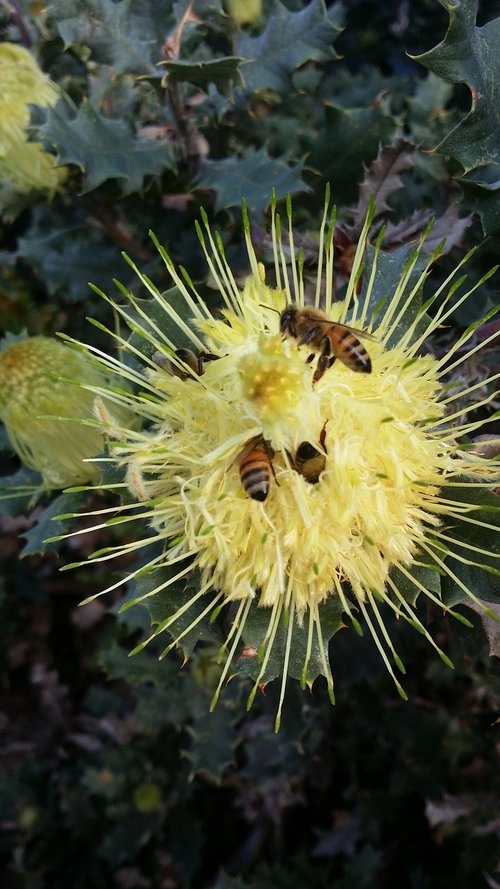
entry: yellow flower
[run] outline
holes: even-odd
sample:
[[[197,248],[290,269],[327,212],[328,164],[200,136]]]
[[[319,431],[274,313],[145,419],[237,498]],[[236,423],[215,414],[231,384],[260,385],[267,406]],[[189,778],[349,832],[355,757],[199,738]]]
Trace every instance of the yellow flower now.
[[[236,660],[255,678],[249,704],[258,688],[279,673],[283,676],[277,723],[278,727],[288,672],[310,685],[317,674],[324,673],[333,700],[333,684],[326,644],[347,614],[358,630],[357,611],[369,629],[401,694],[405,696],[392,664],[405,671],[384,625],[380,602],[417,627],[437,647],[413,610],[419,592],[446,608],[438,592],[441,573],[474,600],[475,596],[450,563],[475,565],[482,548],[456,542],[450,527],[459,522],[486,528],[494,527],[476,518],[481,491],[499,484],[494,461],[480,460],[459,445],[464,436],[482,424],[464,419],[468,408],[454,411],[455,395],[443,388],[443,374],[466,360],[478,345],[464,355],[463,345],[474,333],[468,330],[441,360],[421,353],[425,338],[451,315],[457,268],[422,308],[418,296],[436,254],[425,259],[421,244],[402,266],[399,281],[381,295],[377,267],[381,259],[378,243],[366,264],[370,212],[359,240],[345,299],[333,300],[333,222],[326,200],[319,241],[317,282],[310,312],[322,311],[333,325],[348,324],[360,332],[345,339],[333,366],[328,366],[331,323],[307,321],[310,338],[286,324],[286,319],[306,307],[301,257],[294,249],[291,208],[288,203],[290,263],[282,246],[281,225],[273,204],[274,286],[269,285],[251,244],[248,220],[244,216],[251,275],[241,290],[227,263],[219,238],[214,238],[204,216],[206,232],[198,230],[207,261],[225,306],[215,318],[186,275],[178,272],[163,249],[157,245],[179,291],[172,302],[135,269],[152,297],[152,313],[143,312],[130,293],[131,310],[112,303],[134,332],[133,352],[147,354],[144,370],[121,369],[141,392],[133,406],[149,423],[148,431],[128,433],[110,444],[110,457],[122,470],[151,536],[126,546],[131,549],[157,542],[161,547],[142,576],[142,599],[161,602],[153,613],[156,626],[150,640],[166,629],[175,637],[167,651],[199,633],[228,604],[232,622],[220,655],[226,659],[213,703]],[[255,490],[240,477],[240,463],[251,469],[255,460],[258,471]],[[465,475],[464,491],[477,491],[478,503],[451,494]],[[425,313],[433,301],[437,307],[432,318]],[[108,367],[107,357],[88,347]],[[462,303],[481,282],[460,297]]]
[[[97,481],[100,476],[99,466],[87,460],[104,451],[103,430],[95,427],[96,412],[108,429],[112,421],[109,413],[100,401],[95,409],[96,394],[109,386],[109,375],[92,365],[86,356],[69,349],[56,340],[40,336],[12,341],[0,351],[0,419],[4,422],[8,436],[13,448],[26,466],[41,473],[45,488],[59,489],[71,484]],[[115,415],[120,415],[120,409],[115,407]]]
[[[66,169],[57,166],[54,156],[46,152],[40,143],[27,141],[27,129],[30,118],[30,104],[46,107],[55,105],[59,98],[59,94],[56,88],[41,70],[28,50],[18,45],[5,42],[0,44],[0,180],[7,180],[19,191],[24,192],[34,189],[53,191],[57,190],[66,176]]]

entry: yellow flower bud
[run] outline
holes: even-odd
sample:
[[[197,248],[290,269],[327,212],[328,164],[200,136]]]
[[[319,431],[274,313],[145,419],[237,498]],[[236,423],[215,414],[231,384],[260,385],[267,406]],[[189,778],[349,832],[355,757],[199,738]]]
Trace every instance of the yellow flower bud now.
[[[30,118],[30,104],[46,107],[56,104],[60,95],[55,86],[41,70],[35,60],[26,49],[18,45],[5,42],[0,45],[0,180],[7,180],[19,191],[26,192],[32,189],[39,189],[53,192],[59,188],[66,176],[66,168],[58,167],[54,156],[46,152],[39,142],[28,142],[27,129]]]
[[[262,0],[227,0],[227,8],[228,12],[236,26],[240,27],[245,24],[256,24],[260,19],[262,15]]]
[[[85,356],[68,348],[58,341],[47,337],[37,336],[9,343],[0,353],[0,419],[4,422],[12,447],[26,466],[40,472],[47,488],[60,488],[73,484],[95,481],[99,478],[99,470],[96,464],[83,462],[103,451],[103,437],[97,428],[68,420],[93,421],[94,394],[81,387],[82,383],[101,388],[109,384],[109,377],[94,367]]]

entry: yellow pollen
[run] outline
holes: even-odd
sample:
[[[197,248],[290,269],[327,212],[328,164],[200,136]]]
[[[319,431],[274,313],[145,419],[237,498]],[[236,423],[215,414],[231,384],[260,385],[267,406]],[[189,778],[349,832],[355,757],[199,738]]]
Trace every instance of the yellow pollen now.
[[[260,335],[258,342],[258,350],[242,357],[238,365],[238,370],[242,383],[243,397],[251,401],[255,410],[265,419],[284,415],[297,407],[302,394],[302,371],[290,362],[289,357],[283,353],[283,345],[280,336]]]

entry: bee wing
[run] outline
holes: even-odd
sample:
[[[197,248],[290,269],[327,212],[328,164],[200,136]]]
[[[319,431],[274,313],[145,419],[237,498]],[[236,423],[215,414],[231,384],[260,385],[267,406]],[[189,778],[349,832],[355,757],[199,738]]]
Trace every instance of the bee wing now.
[[[362,329],[355,328],[345,324],[338,322],[331,322],[336,326],[351,333],[356,337],[366,339],[375,342],[377,341],[377,337]]]

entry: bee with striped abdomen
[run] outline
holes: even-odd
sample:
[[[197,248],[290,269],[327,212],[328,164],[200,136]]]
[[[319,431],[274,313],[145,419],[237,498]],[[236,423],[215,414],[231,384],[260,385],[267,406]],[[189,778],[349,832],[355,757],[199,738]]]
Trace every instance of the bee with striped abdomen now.
[[[271,462],[274,455],[274,451],[261,435],[257,435],[247,443],[237,459],[241,483],[245,491],[251,498],[262,502],[267,498],[270,487],[270,477],[274,470]]]
[[[318,381],[337,358],[351,370],[363,373],[370,373],[372,369],[371,360],[359,337],[376,340],[370,333],[331,320],[320,310],[309,306],[299,307],[288,304],[280,315],[280,332],[298,340],[298,346],[308,345],[319,351],[319,355],[313,377],[313,384]],[[307,359],[310,363],[314,358],[314,352]]]

